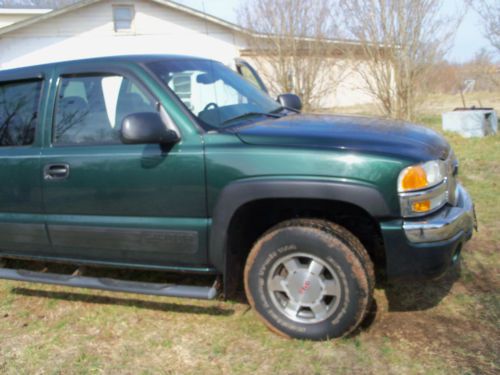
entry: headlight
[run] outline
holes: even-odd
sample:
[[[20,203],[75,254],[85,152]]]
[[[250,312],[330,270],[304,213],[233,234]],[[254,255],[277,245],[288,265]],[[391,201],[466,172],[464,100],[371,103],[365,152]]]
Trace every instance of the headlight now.
[[[448,202],[448,188],[446,180],[446,170],[445,163],[439,160],[436,160],[408,167],[401,171],[398,180],[398,189],[400,200],[400,204],[403,217],[409,217],[425,215],[435,211]]]
[[[398,192],[404,192],[420,190],[436,186],[444,180],[446,176],[446,170],[444,162],[440,160],[435,160],[405,168],[400,174],[398,180]]]

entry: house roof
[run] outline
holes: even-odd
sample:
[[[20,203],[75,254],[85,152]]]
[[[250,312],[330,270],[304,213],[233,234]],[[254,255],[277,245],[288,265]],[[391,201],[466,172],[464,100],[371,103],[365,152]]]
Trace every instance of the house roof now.
[[[0,28],[0,35],[6,34],[32,25],[73,11],[102,1],[103,0],[83,0],[75,2],[70,0],[65,0],[68,5],[58,9],[54,9],[53,11],[18,22],[2,28]],[[249,31],[237,25],[219,18],[178,3],[168,0],[149,0],[155,3],[177,10],[219,25],[234,31],[247,33]],[[29,3],[31,1],[20,0]]]

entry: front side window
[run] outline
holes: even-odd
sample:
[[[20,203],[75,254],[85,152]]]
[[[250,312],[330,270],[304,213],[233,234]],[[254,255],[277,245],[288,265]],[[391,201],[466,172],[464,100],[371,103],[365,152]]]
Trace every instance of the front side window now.
[[[223,64],[207,60],[197,59],[173,59],[159,61],[148,64],[149,67],[158,78],[173,91],[192,113],[199,119],[202,124],[217,128],[223,127],[231,123],[231,119],[237,119],[248,114],[257,113],[268,114],[280,109],[280,105],[259,89]]]
[[[131,114],[141,112],[155,112],[155,103],[135,84],[126,78],[116,75],[93,75],[95,76],[63,77],[61,80],[56,104],[53,143],[70,145],[79,144],[112,144],[121,143],[120,134],[122,119]]]
[[[5,146],[22,146],[31,145],[34,141],[42,81],[30,81],[26,82],[0,84],[0,147]]]

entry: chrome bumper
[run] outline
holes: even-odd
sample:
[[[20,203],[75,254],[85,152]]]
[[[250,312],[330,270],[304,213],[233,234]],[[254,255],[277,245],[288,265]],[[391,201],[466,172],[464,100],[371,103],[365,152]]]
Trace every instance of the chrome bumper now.
[[[403,223],[403,228],[407,238],[411,242],[418,243],[444,241],[452,238],[456,236],[460,233],[471,235],[473,229],[477,226],[473,202],[465,189],[459,183],[456,188],[456,192],[457,202],[456,206],[446,206],[437,213],[423,220],[418,221],[412,220],[408,220]]]

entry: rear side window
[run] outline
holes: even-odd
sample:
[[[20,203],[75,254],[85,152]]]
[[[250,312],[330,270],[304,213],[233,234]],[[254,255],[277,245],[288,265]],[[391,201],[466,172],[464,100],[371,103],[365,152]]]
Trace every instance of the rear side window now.
[[[95,75],[91,76],[71,77],[62,77],[60,85],[56,105],[53,144],[75,145],[82,144],[112,144],[121,143],[120,135],[121,123],[126,116],[138,112],[156,112],[155,103],[136,85],[125,77],[114,75]]]
[[[0,147],[11,146],[22,146],[31,145],[34,141],[42,81],[30,81],[28,82],[5,83],[7,84],[0,83]]]

